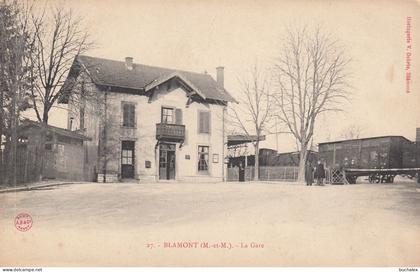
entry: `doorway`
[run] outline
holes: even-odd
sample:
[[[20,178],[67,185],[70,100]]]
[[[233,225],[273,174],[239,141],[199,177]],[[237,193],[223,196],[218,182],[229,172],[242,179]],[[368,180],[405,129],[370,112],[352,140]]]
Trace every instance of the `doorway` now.
[[[121,177],[124,178],[130,179],[134,178],[134,170],[135,150],[135,142],[133,141],[122,141],[122,145],[121,164]]]
[[[174,180],[175,178],[175,166],[176,158],[175,151],[176,149],[175,144],[168,144],[164,143],[159,145],[159,179],[166,180]]]

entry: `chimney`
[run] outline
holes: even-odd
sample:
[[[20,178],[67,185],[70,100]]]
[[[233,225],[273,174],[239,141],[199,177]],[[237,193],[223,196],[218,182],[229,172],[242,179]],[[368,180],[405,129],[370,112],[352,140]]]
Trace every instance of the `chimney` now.
[[[126,69],[131,71],[132,69],[133,71],[133,58],[131,57],[126,57],[125,59],[125,63]]]
[[[420,143],[420,127],[416,128],[416,142],[419,143]]]
[[[224,67],[222,66],[218,66],[220,67],[216,67],[217,73],[217,78],[216,76],[217,83],[219,87],[224,89]]]

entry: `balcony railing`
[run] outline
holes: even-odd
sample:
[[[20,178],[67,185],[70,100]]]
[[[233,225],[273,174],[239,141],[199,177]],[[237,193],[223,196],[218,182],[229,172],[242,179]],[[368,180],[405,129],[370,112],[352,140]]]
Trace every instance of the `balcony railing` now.
[[[185,137],[185,125],[169,124],[163,123],[159,123],[157,124],[156,125],[156,139],[159,140],[163,140],[180,141],[184,141]]]

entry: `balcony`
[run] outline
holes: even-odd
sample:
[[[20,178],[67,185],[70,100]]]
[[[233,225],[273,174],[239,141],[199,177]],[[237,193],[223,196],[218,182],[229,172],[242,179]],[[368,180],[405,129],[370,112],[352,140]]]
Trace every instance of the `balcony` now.
[[[179,142],[183,142],[185,138],[185,125],[169,124],[163,123],[159,123],[157,124],[156,125],[156,139],[159,140],[163,140]]]

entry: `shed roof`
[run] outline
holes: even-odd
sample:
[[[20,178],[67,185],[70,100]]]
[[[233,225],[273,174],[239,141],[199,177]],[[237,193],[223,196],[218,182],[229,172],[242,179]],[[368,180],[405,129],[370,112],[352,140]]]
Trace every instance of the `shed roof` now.
[[[244,135],[240,134],[238,135],[228,135],[227,137],[228,141],[227,145],[230,146],[231,146],[248,143],[257,141],[257,139],[258,139],[256,135]],[[259,137],[260,142],[266,139],[264,134]]]
[[[69,76],[64,84],[64,88],[71,87],[71,83],[75,76],[75,73],[81,69],[76,67],[79,65],[86,70],[95,84],[106,86],[118,87],[142,91],[148,91],[150,86],[154,86],[156,82],[160,82],[163,78],[167,80],[173,77],[178,77],[191,84],[194,89],[199,90],[196,92],[205,99],[209,99],[230,102],[237,102],[225,89],[220,87],[214,79],[208,74],[197,73],[146,65],[142,64],[133,63],[133,69],[127,69],[124,61],[118,61],[94,57],[80,55],[75,58]],[[67,103],[65,98],[60,101]]]
[[[319,143],[319,145],[330,144],[340,143],[353,141],[368,140],[372,140],[384,138],[401,138],[405,140],[406,141],[411,142],[411,141],[403,136],[391,135],[389,136],[381,136],[369,137],[356,139],[340,140],[336,141],[326,142]]]
[[[61,128],[55,126],[42,124],[42,123],[26,119],[22,123],[19,127],[19,131],[23,131],[25,128],[32,127],[43,128],[41,127],[45,126],[47,130],[57,134],[75,139],[86,140],[90,140],[92,139],[76,131],[72,131],[67,129]]]

